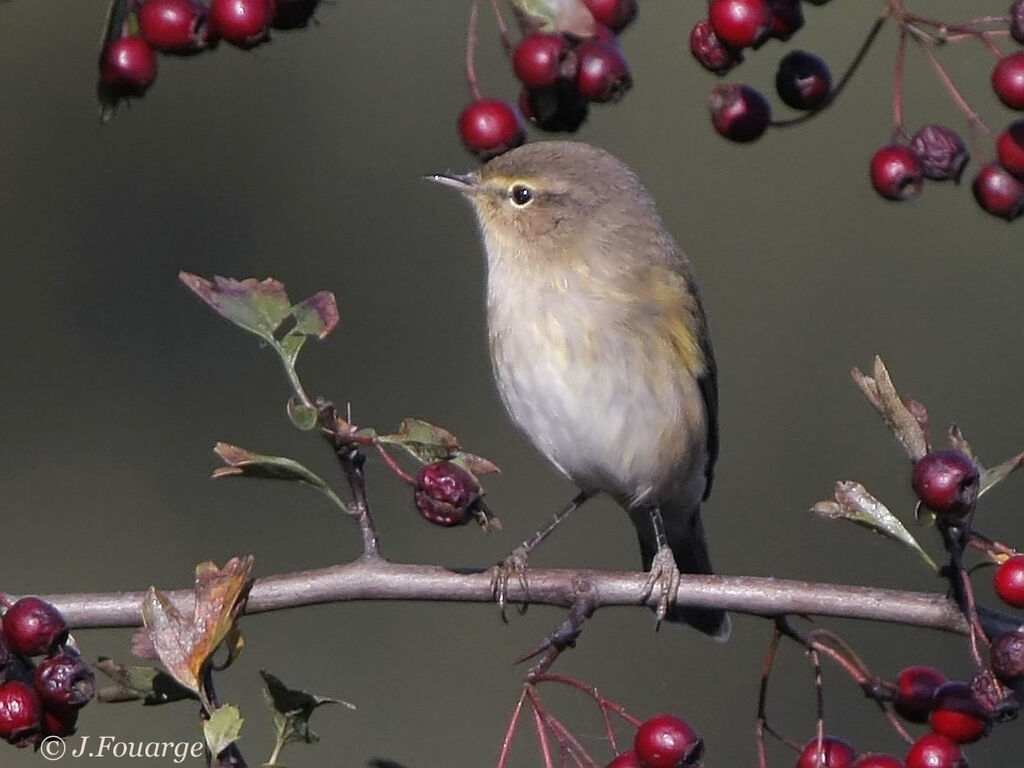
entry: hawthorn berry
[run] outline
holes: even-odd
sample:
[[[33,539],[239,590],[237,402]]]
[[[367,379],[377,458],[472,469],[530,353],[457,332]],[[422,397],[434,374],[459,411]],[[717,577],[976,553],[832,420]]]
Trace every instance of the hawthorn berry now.
[[[555,132],[575,132],[585,120],[589,111],[589,103],[579,92],[574,81],[562,78],[556,81],[554,85],[538,89],[524,89],[520,94],[519,107],[525,118],[543,130]]]
[[[65,709],[55,710],[43,709],[41,726],[43,734],[64,737],[70,736],[75,732],[80,709]]]
[[[810,740],[805,746],[796,764],[796,768],[852,768],[853,763],[856,755],[852,747],[844,741],[836,737],[826,736],[822,741],[820,748],[816,738]]]
[[[995,592],[1008,605],[1018,608],[1024,608],[1024,555],[1017,554],[1011,557],[1004,562],[997,568],[994,579]]]
[[[306,27],[321,0],[276,0],[276,6],[273,13],[271,24],[273,28],[285,30]]]
[[[480,487],[474,476],[466,470],[456,464],[446,461],[440,461],[422,467],[417,476],[414,496],[416,507],[424,518],[433,523],[444,526],[456,526],[469,522],[480,500]]]
[[[214,31],[230,43],[243,48],[250,48],[268,39],[272,16],[272,8],[269,0],[212,0],[209,7],[209,21]]]
[[[853,765],[853,768],[906,768],[904,761],[896,757],[887,754],[877,753],[865,753],[859,757]]]
[[[661,714],[650,718],[640,725],[635,736],[634,747],[641,764],[646,768],[677,768],[699,764],[703,754],[703,740],[685,720],[669,714]]]
[[[705,69],[720,75],[742,62],[742,55],[740,51],[729,47],[722,43],[716,35],[709,21],[701,20],[696,23],[691,31],[689,41],[691,54]]]
[[[141,96],[156,79],[157,71],[157,62],[154,50],[141,36],[126,36],[111,42],[103,49],[100,59],[100,79],[103,86],[118,95],[129,96]]]
[[[1024,52],[1018,52],[1003,56],[992,71],[991,80],[993,89],[1000,100],[1009,108],[1019,110],[1024,108]]]
[[[708,104],[713,126],[718,133],[727,139],[738,142],[748,142],[756,140],[764,133],[771,119],[771,108],[768,102],[760,92],[752,87],[744,84],[719,84],[712,89]]]
[[[206,28],[206,7],[195,0],[145,0],[138,12],[138,19],[140,34],[154,49],[182,53],[199,51],[207,46]]]
[[[784,103],[795,109],[806,110],[818,109],[826,104],[831,94],[832,76],[827,64],[820,56],[801,50],[797,50],[789,53],[781,59],[775,78],[777,92]]]
[[[972,459],[961,451],[950,449],[931,452],[919,459],[914,465],[911,482],[914,491],[922,503],[936,514],[957,517],[967,514],[973,510],[978,495],[980,476],[979,468]]]
[[[636,0],[582,0],[598,24],[610,29],[618,34],[636,18],[638,8]]]
[[[45,708],[51,710],[80,708],[89,702],[93,697],[95,690],[94,676],[90,668],[76,652],[65,650],[44,660],[36,667],[33,677],[34,686]]]
[[[619,101],[632,84],[632,78],[625,58],[618,47],[593,39],[582,41],[576,48],[575,53],[577,62],[576,85],[581,95],[590,101],[601,103]]]
[[[1014,687],[1024,680],[1024,632],[1008,632],[1000,636],[994,641],[990,653],[990,658],[992,669],[998,680],[1008,687]]]
[[[23,597],[10,606],[3,616],[3,631],[11,650],[26,656],[43,655],[67,639],[68,626],[62,614],[51,604],[37,597]]]
[[[1014,40],[1020,43],[1024,44],[1024,0],[1015,0],[1011,6],[1010,11],[1010,20],[1009,31]]]
[[[41,728],[42,706],[38,696],[33,688],[25,682],[12,679],[0,684],[0,737],[17,746],[23,747],[35,741]]]
[[[771,36],[782,41],[787,40],[804,25],[804,18],[801,0],[770,0],[771,20]]]
[[[906,146],[893,144],[882,147],[873,155],[870,166],[870,178],[873,186],[877,193],[890,200],[899,201],[916,198],[922,190],[923,172],[916,155]]]
[[[574,75],[575,61],[569,62],[566,68],[566,59],[571,50],[569,42],[562,34],[534,33],[524,37],[517,46],[513,54],[512,61],[514,72],[523,85],[531,89],[546,87],[554,84],[559,77]]]
[[[480,99],[467,106],[459,116],[458,125],[460,135],[465,147],[485,161],[523,143],[525,136],[523,122],[516,109],[506,102],[498,99]]]
[[[893,706],[896,712],[907,721],[915,723],[927,723],[930,714],[935,691],[947,682],[947,678],[938,668],[917,665],[905,668],[899,674],[897,680],[897,690],[893,699]]]
[[[993,162],[981,167],[972,184],[972,191],[977,202],[986,212],[1009,221],[1015,219],[1024,209],[1024,182],[1018,179],[997,163]]]
[[[933,732],[942,734],[958,743],[971,743],[977,741],[988,732],[991,722],[987,713],[974,695],[970,685],[959,681],[953,681],[943,684],[934,694],[929,722]]]
[[[708,18],[717,37],[725,44],[737,48],[756,47],[765,41],[772,31],[772,10],[767,0],[711,0],[708,11]]]
[[[942,734],[930,732],[919,738],[911,748],[906,759],[906,768],[965,768],[967,763],[958,744]]]
[[[997,153],[1000,164],[1009,172],[1020,179],[1024,179],[1024,118],[1010,124],[999,136],[997,140]]]
[[[945,126],[937,124],[928,124],[918,130],[911,139],[909,146],[920,162],[923,174],[926,178],[939,181],[952,179],[957,183],[970,156],[965,144],[957,132]]]
[[[641,761],[636,751],[631,749],[616,756],[611,762],[607,764],[606,768],[647,768]]]

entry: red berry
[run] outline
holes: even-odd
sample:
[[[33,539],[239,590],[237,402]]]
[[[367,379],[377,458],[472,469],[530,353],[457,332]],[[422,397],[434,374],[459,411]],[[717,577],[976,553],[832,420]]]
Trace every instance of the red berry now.
[[[292,29],[306,27],[321,0],[276,0],[276,6],[274,10],[271,26],[277,29]]]
[[[835,737],[827,736],[823,739],[820,749],[816,738],[810,740],[805,746],[796,764],[796,768],[851,768],[856,755],[852,747],[844,741]]]
[[[992,669],[998,680],[1008,687],[1015,687],[1024,681],[1024,632],[1008,632],[998,637],[991,648],[990,657]]]
[[[926,723],[929,716],[935,691],[948,681],[946,677],[939,669],[928,666],[910,666],[900,672],[897,681],[897,691],[893,700],[893,705],[896,712],[907,721],[915,723]]]
[[[713,88],[709,97],[709,110],[714,128],[722,136],[735,142],[748,142],[756,140],[764,133],[771,119],[771,107],[762,94],[757,90],[745,84],[720,84]]]
[[[1009,27],[1011,36],[1019,43],[1024,44],[1024,0],[1015,0],[1011,6],[1010,11],[1010,23]]]
[[[199,51],[207,45],[206,28],[206,8],[195,0],[145,0],[139,11],[138,18],[140,33],[152,47],[159,50],[180,52]]]
[[[553,85],[559,77],[574,75],[575,61],[566,64],[566,58],[571,49],[569,42],[562,34],[534,33],[523,38],[515,49],[512,60],[513,68],[518,79],[528,88],[539,88]]]
[[[973,460],[961,451],[950,449],[928,453],[915,463],[912,474],[912,488],[925,507],[940,515],[962,516],[973,510],[977,499],[980,479],[979,469]]]
[[[797,50],[789,53],[780,61],[775,80],[777,92],[784,103],[795,109],[808,110],[818,109],[826,104],[831,94],[831,73],[827,64],[821,57],[805,51]]]
[[[804,25],[804,18],[801,0],[770,0],[771,18],[771,36],[781,40],[787,40]]]
[[[95,689],[93,672],[76,652],[65,650],[44,660],[36,667],[33,677],[33,681],[36,691],[45,707],[52,710],[82,707],[92,699]]]
[[[632,85],[632,78],[625,58],[618,47],[593,39],[580,42],[575,51],[577,63],[576,85],[581,95],[590,101],[601,103],[618,101]]]
[[[906,768],[965,768],[967,764],[959,745],[945,736],[935,733],[926,733],[911,748],[906,759]]]
[[[634,747],[641,764],[646,768],[674,768],[698,764],[703,754],[703,743],[700,737],[686,721],[669,714],[662,714],[651,718],[641,724],[635,736]]]
[[[0,685],[0,737],[21,748],[35,741],[41,727],[42,708],[39,698],[31,686],[19,680],[9,680]]]
[[[574,81],[561,78],[553,85],[546,88],[536,89],[523,89],[519,99],[519,107],[526,119],[545,131],[571,132],[576,131],[586,118],[589,110],[589,103],[579,92]]]
[[[870,168],[870,176],[873,187],[881,196],[894,201],[913,199],[921,193],[923,173],[919,160],[910,149],[901,145],[888,145],[879,149],[872,158]]]
[[[234,45],[245,48],[255,46],[268,38],[273,9],[268,0],[212,0],[209,9],[209,17],[211,25],[218,35]]]
[[[962,138],[953,130],[945,126],[937,124],[928,124],[918,130],[912,138],[909,145],[921,164],[923,174],[926,178],[939,181],[951,179],[958,183],[963,170],[970,157]]]
[[[1019,178],[1024,179],[1024,118],[1010,124],[999,136],[997,142],[998,159],[1003,168]]]
[[[1019,110],[1024,108],[1024,52],[1017,52],[1003,57],[992,71],[991,80],[993,89],[1000,100],[1008,107]]]
[[[935,693],[929,722],[933,731],[944,735],[958,743],[971,743],[977,741],[988,732],[991,722],[987,713],[975,697],[969,685],[959,681],[952,681],[941,686]]]
[[[690,34],[690,51],[694,58],[706,69],[717,74],[723,74],[742,61],[742,54],[738,51],[724,45],[715,34],[710,22],[706,20],[701,20],[696,23]]]
[[[423,467],[417,475],[415,489],[415,505],[426,520],[445,527],[465,524],[471,519],[480,499],[480,487],[475,477],[465,469],[451,462],[440,461]]]
[[[859,757],[852,768],[906,768],[905,763],[900,759],[890,755],[879,753],[865,753]]]
[[[636,0],[582,0],[598,24],[606,27],[617,33],[621,31],[635,19],[638,10]]]
[[[463,110],[458,121],[460,135],[465,146],[473,153],[485,160],[500,154],[523,143],[525,136],[523,122],[516,109],[503,100],[493,99],[482,99],[472,103]]]
[[[41,655],[67,640],[68,626],[62,614],[51,604],[36,597],[25,597],[20,599],[7,609],[3,616],[3,630],[12,651],[27,656]]]
[[[635,750],[628,750],[615,757],[611,762],[607,764],[606,768],[647,768],[640,760]]]
[[[141,96],[155,80],[157,72],[157,62],[155,52],[141,36],[129,36],[113,41],[102,50],[100,61],[100,77],[102,85],[119,95]]]
[[[42,731],[44,735],[51,735],[65,737],[72,735],[75,731],[79,714],[79,709],[74,709],[48,710],[44,709],[42,716]]]
[[[1014,555],[1000,565],[996,572],[994,581],[995,591],[1002,600],[1009,605],[1018,608],[1024,608],[1024,555]]]
[[[736,48],[757,47],[771,34],[772,15],[771,8],[767,0],[712,0],[708,12],[708,17],[716,35],[725,44]]]
[[[982,208],[989,213],[1009,221],[1019,216],[1024,209],[1024,183],[1015,177],[999,164],[993,162],[982,167],[973,181],[972,188],[975,199]]]

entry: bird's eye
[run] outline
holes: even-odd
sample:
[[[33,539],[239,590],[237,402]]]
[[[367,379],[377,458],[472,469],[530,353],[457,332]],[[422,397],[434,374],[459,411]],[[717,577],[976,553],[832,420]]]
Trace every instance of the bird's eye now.
[[[533,200],[534,194],[533,190],[528,186],[521,184],[516,184],[511,189],[510,197],[514,204],[521,207],[527,205]]]

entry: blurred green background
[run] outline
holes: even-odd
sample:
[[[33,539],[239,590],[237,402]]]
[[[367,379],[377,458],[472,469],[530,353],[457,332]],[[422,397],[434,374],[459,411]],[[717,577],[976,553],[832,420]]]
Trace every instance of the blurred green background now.
[[[474,168],[453,127],[467,96],[462,72],[467,2],[324,2],[315,25],[247,53],[229,47],[189,59],[161,57],[159,79],[146,97],[101,126],[92,100],[105,0],[10,0],[0,5],[0,224],[6,293],[0,313],[7,332],[0,395],[4,474],[0,588],[13,593],[185,587],[197,562],[253,552],[258,575],[344,562],[358,553],[356,529],[308,490],[253,482],[209,482],[215,440],[294,457],[340,482],[321,443],[290,428],[283,412],[287,389],[273,357],[186,294],[176,272],[280,278],[296,300],[324,288],[338,295],[343,327],[326,343],[309,347],[300,366],[309,389],[352,406],[357,423],[388,429],[410,414],[445,425],[505,470],[488,483],[490,504],[506,524],[502,533],[433,529],[415,515],[406,491],[374,462],[369,485],[386,556],[402,561],[485,567],[528,535],[573,493],[507,420],[491,383],[484,338],[483,262],[470,213],[456,196],[420,181],[422,173]],[[942,589],[913,556],[855,527],[816,520],[806,510],[840,479],[858,479],[907,520],[912,512],[907,461],[849,379],[848,371],[882,353],[901,389],[929,406],[937,435],[955,419],[987,463],[1024,448],[1023,230],[979,212],[967,186],[931,184],[916,203],[889,205],[873,195],[865,176],[869,157],[889,137],[894,29],[888,29],[836,107],[798,129],[772,132],[753,146],[729,145],[710,130],[704,100],[713,80],[690,59],[686,39],[704,4],[647,0],[623,41],[636,85],[619,106],[596,108],[577,137],[612,150],[637,169],[702,278],[720,370],[722,455],[705,521],[719,571],[917,589]],[[248,718],[240,747],[255,766],[272,747],[257,671],[266,667],[291,685],[356,702],[359,710],[323,709],[313,719],[323,743],[286,749],[289,766],[359,766],[378,755],[418,768],[494,765],[523,670],[509,663],[562,620],[562,612],[538,607],[504,627],[493,607],[344,603],[243,619],[248,648],[218,687]],[[640,716],[668,710],[689,718],[706,738],[708,766],[753,766],[757,677],[771,628],[764,620],[739,617],[727,646],[669,626],[659,633],[645,610],[600,611],[556,668],[590,682]],[[770,91],[776,61],[793,46],[821,52],[841,71],[882,4],[834,2],[806,9],[807,25],[790,44],[768,43],[731,76]],[[630,569],[639,564],[634,535],[622,511],[603,500],[590,506],[536,554],[534,565]],[[911,663],[936,664],[953,676],[971,674],[966,646],[959,638],[880,625],[830,621],[881,675]],[[135,741],[195,739],[194,711],[188,704],[150,710],[131,704],[86,708],[80,733]],[[827,725],[862,749],[904,751],[873,706],[831,667],[826,670]],[[801,741],[813,732],[812,672],[794,647],[782,659],[770,706],[779,726]],[[908,56],[907,122],[965,125],[922,57]],[[971,46],[942,53],[969,98],[998,130],[1012,117],[987,90],[991,55]],[[985,499],[979,522],[987,533],[1024,545],[1024,479],[1015,479]],[[488,12],[482,14],[479,72],[486,93],[513,99],[517,93]],[[968,751],[975,767],[1019,765],[1022,726],[1011,724]],[[86,655],[128,658],[129,631],[80,632]],[[592,745],[602,729],[582,700],[556,695],[551,703]],[[957,19],[963,3],[917,0],[920,12]],[[40,764],[39,755],[5,749],[3,765]],[[514,765],[540,763],[527,737]],[[985,0],[969,12],[1002,13],[1005,3]],[[923,543],[937,554],[934,532],[920,530]],[[988,576],[977,578],[983,599],[991,600]],[[982,135],[977,152],[989,157],[993,144]],[[794,760],[776,749],[773,767]]]

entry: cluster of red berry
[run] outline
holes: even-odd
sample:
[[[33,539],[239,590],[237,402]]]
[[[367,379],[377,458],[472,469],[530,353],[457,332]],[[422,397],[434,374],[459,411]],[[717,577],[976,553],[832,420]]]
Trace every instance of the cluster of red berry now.
[[[686,721],[670,714],[662,714],[653,717],[640,724],[635,735],[633,748],[618,755],[605,768],[687,768],[701,764],[704,749],[702,739]]]
[[[62,615],[49,603],[34,597],[25,597],[16,602],[4,612],[0,637],[0,737],[19,747],[34,745],[47,735],[66,736],[74,733],[79,711],[94,696],[94,678],[91,670],[74,648],[67,644],[68,626]],[[35,665],[30,658],[38,656],[47,657]]]
[[[213,47],[220,38],[240,47],[250,48],[269,39],[270,29],[289,29],[306,26],[320,0],[211,0],[207,3],[196,0],[133,0],[121,37],[107,42],[100,56],[100,85],[114,97],[141,96],[155,80],[157,72],[156,51],[181,55],[196,53]]]
[[[617,41],[617,35],[634,20],[637,9],[636,0],[583,0],[596,25],[594,35],[586,38],[551,32],[533,32],[524,35],[512,53],[513,70],[523,87],[516,107],[501,99],[476,97],[460,114],[458,122],[459,133],[466,148],[483,159],[488,159],[523,143],[525,136],[524,117],[543,131],[570,132],[577,130],[587,116],[590,103],[617,102],[632,85],[630,70]]]

